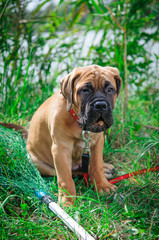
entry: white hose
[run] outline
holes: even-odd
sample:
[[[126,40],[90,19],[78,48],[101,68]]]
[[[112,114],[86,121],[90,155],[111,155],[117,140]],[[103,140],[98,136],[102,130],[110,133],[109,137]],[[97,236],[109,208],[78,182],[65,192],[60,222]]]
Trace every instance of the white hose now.
[[[95,240],[92,236],[87,233],[79,224],[64,211],[59,205],[54,202],[50,202],[48,205],[48,208],[62,220],[81,240]]]

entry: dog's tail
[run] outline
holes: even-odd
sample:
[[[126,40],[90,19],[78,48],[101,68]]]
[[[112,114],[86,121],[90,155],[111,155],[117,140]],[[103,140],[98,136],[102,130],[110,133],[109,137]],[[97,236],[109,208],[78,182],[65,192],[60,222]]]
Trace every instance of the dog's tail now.
[[[4,123],[0,122],[0,126],[1,125],[7,128],[12,129],[13,129],[20,132],[24,140],[27,141],[28,135],[28,130],[23,126],[17,124],[11,123]]]

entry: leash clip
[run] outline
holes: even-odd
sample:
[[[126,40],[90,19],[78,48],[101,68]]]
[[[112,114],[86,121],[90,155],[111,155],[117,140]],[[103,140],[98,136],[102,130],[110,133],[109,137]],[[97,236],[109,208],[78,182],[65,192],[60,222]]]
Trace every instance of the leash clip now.
[[[90,157],[90,150],[89,143],[91,139],[90,136],[90,132],[88,131],[82,131],[82,140],[83,140],[85,144],[85,149],[84,147],[83,153],[88,154]]]

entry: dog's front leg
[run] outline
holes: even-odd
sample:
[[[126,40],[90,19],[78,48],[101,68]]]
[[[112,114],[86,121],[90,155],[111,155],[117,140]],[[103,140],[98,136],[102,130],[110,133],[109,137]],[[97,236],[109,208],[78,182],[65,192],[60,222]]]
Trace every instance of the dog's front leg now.
[[[54,144],[52,147],[52,152],[54,164],[57,176],[58,185],[59,189],[59,193],[58,197],[59,203],[61,203],[65,205],[72,205],[75,201],[75,199],[76,191],[74,182],[72,178],[72,170],[71,172],[72,166],[72,152],[68,150],[68,148],[64,146],[56,145]]]
[[[103,154],[104,138],[102,133],[98,139],[95,145],[91,149],[90,166],[89,170],[89,174],[91,182],[91,184],[95,184],[95,190],[96,190],[100,193],[104,191],[107,192],[108,192],[116,190],[116,186],[113,185],[109,183],[105,176],[104,172],[103,163]]]

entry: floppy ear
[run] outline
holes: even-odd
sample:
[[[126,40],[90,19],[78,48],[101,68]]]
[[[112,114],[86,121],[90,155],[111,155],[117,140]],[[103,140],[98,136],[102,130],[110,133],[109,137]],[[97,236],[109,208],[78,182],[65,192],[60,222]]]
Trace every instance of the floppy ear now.
[[[106,67],[106,69],[112,73],[116,82],[117,92],[117,97],[119,94],[120,90],[122,81],[119,75],[119,70],[117,68],[111,67]]]
[[[79,78],[80,74],[80,72],[76,70],[76,72],[74,69],[74,71],[63,78],[60,83],[61,87],[61,91],[62,95],[66,98],[67,102],[67,107],[66,105],[67,111],[70,111],[73,103],[73,94],[74,84],[76,79]]]
[[[122,81],[119,75],[115,75],[114,77],[116,81],[117,92],[117,96],[118,96],[121,88],[121,85]]]

